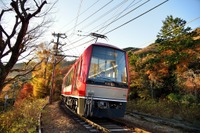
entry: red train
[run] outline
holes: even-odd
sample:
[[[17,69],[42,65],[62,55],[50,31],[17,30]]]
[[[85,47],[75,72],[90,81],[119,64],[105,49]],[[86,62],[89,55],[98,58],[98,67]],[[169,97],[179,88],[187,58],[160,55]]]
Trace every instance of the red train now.
[[[128,95],[129,87],[128,59],[126,52],[114,46],[107,44],[100,43],[96,43],[89,46],[70,69],[63,79],[62,90],[62,96],[64,103],[80,115],[86,117],[90,116],[97,117],[107,117],[111,118],[118,117],[122,117],[124,116],[127,99]]]

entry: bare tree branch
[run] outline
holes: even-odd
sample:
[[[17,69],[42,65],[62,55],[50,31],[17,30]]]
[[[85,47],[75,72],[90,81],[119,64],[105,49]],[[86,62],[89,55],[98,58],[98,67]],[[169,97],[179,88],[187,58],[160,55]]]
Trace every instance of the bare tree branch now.
[[[11,0],[10,5],[11,9],[6,6],[6,9],[1,10],[0,16],[0,20],[2,20],[4,16],[9,15],[11,14],[5,14],[9,12],[10,12],[15,15],[15,21],[12,22],[13,25],[7,24],[0,23],[0,76],[0,92],[1,92],[5,84],[6,84],[12,81],[17,78],[25,75],[33,70],[28,67],[26,68],[28,69],[22,69],[22,75],[21,73],[17,75],[12,79],[7,79],[8,74],[13,71],[21,71],[16,69],[13,70],[13,67],[20,58],[22,56],[21,60],[28,56],[33,52],[31,50],[29,54],[24,53],[29,49],[32,49],[34,45],[33,41],[37,40],[42,33],[43,32],[39,32],[45,29],[44,25],[48,25],[51,21],[46,20],[44,15],[43,20],[43,21],[37,25],[33,25],[31,28],[29,23],[30,23],[33,17],[34,18],[40,16],[40,14],[44,14],[48,13],[45,10],[44,13],[41,12],[43,8],[47,3],[46,0],[40,0],[40,2],[36,0]],[[7,62],[6,62],[1,59],[8,57]],[[28,4],[33,4],[29,7]],[[8,27],[12,27],[10,29],[6,28]],[[22,54],[26,54],[23,57]],[[25,70],[30,69],[27,71]],[[49,12],[50,10],[47,11]],[[33,67],[34,68],[37,66]]]
[[[22,15],[23,13],[25,18],[26,18],[28,14],[27,15],[27,10],[30,8],[26,9],[25,8],[25,4],[27,0],[20,0],[20,4],[22,12]]]
[[[20,77],[22,77],[34,71],[38,71],[36,69],[42,62],[43,61],[40,62],[35,65],[29,70],[23,70],[17,69],[13,69],[13,71],[22,72],[26,72],[24,73],[18,74],[12,78],[6,79],[6,81],[4,83],[5,85],[11,82]]]
[[[16,1],[12,0],[12,1],[10,5],[12,6],[16,13],[19,18],[20,18],[22,22],[25,21],[23,16],[21,14],[18,7],[18,1]]]
[[[37,15],[41,10],[44,5],[47,4],[46,0],[45,1],[44,0],[40,6],[39,5],[36,11],[32,14],[30,14],[28,15],[28,19],[32,18],[32,17]],[[36,1],[36,3],[37,3],[37,2]]]
[[[0,17],[0,21],[2,17],[5,12],[12,11],[11,7],[10,9],[6,9],[1,11]]]

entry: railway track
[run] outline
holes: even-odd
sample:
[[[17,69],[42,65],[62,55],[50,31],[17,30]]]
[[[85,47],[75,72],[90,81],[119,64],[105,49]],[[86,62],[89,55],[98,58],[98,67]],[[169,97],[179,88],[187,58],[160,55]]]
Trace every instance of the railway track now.
[[[193,127],[190,125],[186,125],[182,122],[174,122],[174,124],[172,119],[167,120],[164,118],[159,118],[145,114],[144,114],[137,112],[130,112],[126,114],[124,118],[115,119],[113,120],[109,119],[105,119],[93,118],[87,119],[76,114],[71,111],[63,104],[61,104],[57,102],[52,105],[47,106],[49,114],[47,113],[48,114],[43,113],[43,118],[47,118],[48,119],[43,119],[42,124],[40,127],[41,128],[40,132],[52,133],[56,131],[58,132],[63,131],[68,131],[85,132],[92,132],[96,133],[101,132],[121,132],[128,133],[132,132],[141,133],[147,133],[152,132],[161,133],[178,132],[187,133],[191,132],[195,133],[200,132],[200,130],[199,126],[197,127]],[[66,113],[67,115],[67,121],[74,121],[70,124],[73,125],[74,123],[73,129],[66,121],[65,123],[65,118],[63,117]],[[49,124],[49,120],[55,121]],[[58,121],[61,121],[57,127],[58,123]],[[50,115],[53,113],[55,115]],[[81,123],[79,124],[75,124],[76,123]]]
[[[136,117],[134,118],[142,119],[149,122],[154,123],[161,124],[159,125],[164,125],[175,128],[180,129],[183,131],[181,132],[186,132],[199,133],[200,131],[200,126],[198,125],[193,125],[190,123],[183,121],[172,119],[158,117],[142,113],[138,112],[134,112],[133,111],[129,112],[126,112],[126,116],[127,115],[131,117]]]
[[[119,121],[119,120],[100,118],[88,118],[82,117],[73,112],[72,110],[63,104],[61,104],[61,106],[68,115],[72,115],[70,116],[76,121],[82,125],[91,132],[96,133],[101,132],[108,133],[112,132],[113,133],[117,132],[130,133],[136,132],[136,129],[137,129],[137,133],[138,131],[143,132],[147,132],[143,130],[138,128],[130,128],[125,125],[124,123]]]

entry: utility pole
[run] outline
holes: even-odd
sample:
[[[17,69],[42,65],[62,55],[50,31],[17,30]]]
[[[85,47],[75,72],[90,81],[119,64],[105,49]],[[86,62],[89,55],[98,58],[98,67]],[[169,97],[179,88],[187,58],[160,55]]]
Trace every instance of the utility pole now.
[[[95,44],[97,42],[98,38],[102,38],[106,39],[107,37],[107,36],[100,34],[94,33],[90,33],[90,36],[96,37],[96,39]]]
[[[54,84],[55,74],[55,70],[57,62],[56,58],[58,54],[58,48],[60,44],[59,41],[60,38],[65,39],[67,36],[63,33],[53,33],[52,35],[55,37],[57,37],[57,42],[55,42],[55,44],[53,48],[54,50],[54,60],[52,74],[52,81],[50,90],[49,103],[50,104],[52,104],[52,99],[54,91]]]

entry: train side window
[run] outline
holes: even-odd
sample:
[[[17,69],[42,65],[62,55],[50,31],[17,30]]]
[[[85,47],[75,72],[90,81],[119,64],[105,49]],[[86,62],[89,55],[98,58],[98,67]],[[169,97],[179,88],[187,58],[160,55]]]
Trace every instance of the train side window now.
[[[78,89],[77,88],[78,76],[79,78],[80,72],[80,59],[75,67],[75,73],[74,82],[75,80],[74,85],[74,90]]]
[[[80,59],[78,63],[77,71],[77,75],[79,78],[81,71],[81,66],[82,60]]]
[[[67,86],[68,86],[72,84],[73,73],[74,69],[71,69],[71,70],[66,78],[66,83],[65,81],[66,85]]]

